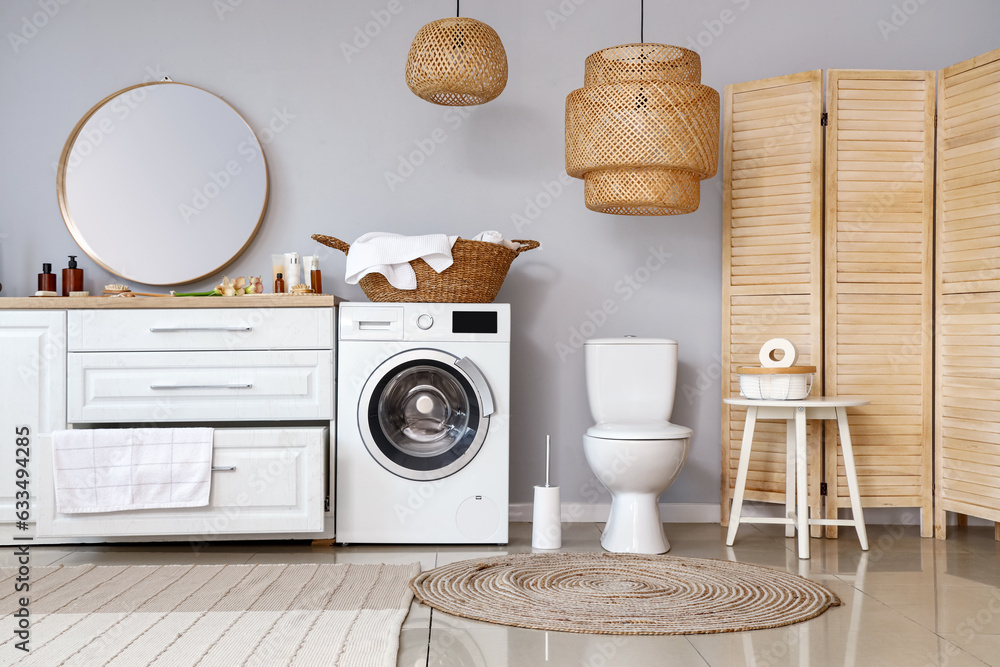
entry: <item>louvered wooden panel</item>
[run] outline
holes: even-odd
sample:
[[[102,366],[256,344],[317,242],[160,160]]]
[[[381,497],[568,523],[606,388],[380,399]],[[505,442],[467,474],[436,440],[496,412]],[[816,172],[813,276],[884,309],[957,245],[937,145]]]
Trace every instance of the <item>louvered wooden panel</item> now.
[[[852,434],[863,506],[919,507],[923,536],[933,535],[932,436],[932,250],[933,246],[934,72],[830,70],[828,74],[827,103],[829,118],[826,157],[826,391],[827,395],[858,395],[870,398],[873,405],[851,411]],[[836,427],[830,424],[826,436],[827,515],[850,503],[840,447],[834,447]]]
[[[925,355],[924,316],[927,309],[920,294],[837,293],[837,302],[826,304],[836,329],[827,336],[836,340],[836,355],[828,371],[828,394],[866,396],[872,405],[852,409],[849,418],[863,505],[868,506],[922,507],[928,499],[924,491],[930,492],[929,400],[925,400]],[[840,490],[841,506],[847,505],[847,486],[841,448],[827,447],[828,464],[836,463],[836,488]],[[834,443],[832,430],[826,442]],[[828,512],[833,510],[828,499]]]
[[[944,294],[938,306],[938,349],[937,486],[938,536],[944,538],[944,511],[952,511],[1000,521],[1000,334],[1000,291],[969,294]]]
[[[817,318],[812,315],[813,295],[731,295],[730,330],[724,344],[728,345],[730,364],[723,391],[728,396],[740,396],[737,368],[747,366],[760,366],[759,351],[764,341],[777,337],[786,337],[796,345],[802,365],[815,365],[813,336]],[[784,422],[758,421],[756,426],[745,498],[750,500],[784,503],[785,479],[786,427]],[[731,443],[723,455],[723,475],[727,479],[723,497],[731,498],[738,466],[746,408],[726,405],[729,409],[727,421],[723,423],[723,439]],[[810,461],[814,507],[819,507],[818,484],[821,478],[819,449],[820,431],[815,422],[809,422],[807,426],[812,456]]]
[[[727,284],[749,293],[811,293],[816,282],[819,245],[814,237],[820,220],[819,200],[820,138],[816,122],[819,112],[820,72],[809,73],[730,86],[726,89],[725,183],[727,242]]]
[[[937,267],[935,466],[935,524],[937,537],[945,539],[947,511],[984,518],[997,522],[997,537],[1000,541],[1000,318],[1000,48],[941,71],[938,78]]]
[[[741,366],[759,366],[758,352],[763,342],[774,337],[786,337],[796,342],[803,363],[822,366],[815,354],[822,346],[822,129],[820,125],[822,78],[820,70],[799,74],[726,86],[724,108],[723,362],[723,397],[739,395],[736,369]],[[746,496],[750,500],[784,503],[785,475],[785,424],[760,421],[757,425]],[[722,517],[726,525],[738,463],[745,410],[722,405]],[[811,466],[816,483],[810,485],[812,507],[819,508],[820,429],[810,426]]]
[[[943,293],[959,293],[1000,290],[1000,49],[943,70],[940,75],[938,101],[938,159],[937,182],[938,268]]]

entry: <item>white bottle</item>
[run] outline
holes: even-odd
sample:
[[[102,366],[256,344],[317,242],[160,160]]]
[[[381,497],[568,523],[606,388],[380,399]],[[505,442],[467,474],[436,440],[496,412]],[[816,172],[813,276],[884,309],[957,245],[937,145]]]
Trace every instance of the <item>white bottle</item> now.
[[[286,288],[286,292],[291,294],[293,286],[301,283],[301,266],[299,253],[295,252],[285,253],[284,277]]]

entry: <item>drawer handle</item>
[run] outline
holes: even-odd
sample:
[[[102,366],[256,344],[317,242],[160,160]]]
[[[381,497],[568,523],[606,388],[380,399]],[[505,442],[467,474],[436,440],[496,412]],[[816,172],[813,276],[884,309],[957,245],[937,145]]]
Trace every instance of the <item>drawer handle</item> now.
[[[229,327],[152,327],[148,330],[153,333],[186,332],[249,332],[253,331],[253,327],[249,326],[231,326]]]
[[[218,471],[235,471],[237,466],[212,466],[211,471],[215,472]]]
[[[249,389],[253,387],[252,383],[234,383],[232,384],[217,384],[213,385],[209,384],[193,385],[150,385],[151,390],[205,389]]]

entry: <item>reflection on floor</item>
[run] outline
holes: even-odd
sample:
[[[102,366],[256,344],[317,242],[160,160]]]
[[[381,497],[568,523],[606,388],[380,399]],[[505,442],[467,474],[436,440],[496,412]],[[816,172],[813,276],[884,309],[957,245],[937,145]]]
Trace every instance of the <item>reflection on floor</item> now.
[[[674,524],[666,527],[673,548],[670,555],[737,560],[790,571],[825,584],[845,603],[804,624],[744,633],[654,637],[591,635],[526,630],[464,620],[414,604],[402,630],[399,666],[582,666],[586,667],[666,665],[723,667],[792,665],[817,667],[827,665],[928,667],[1000,664],[1000,544],[993,539],[993,528],[972,527],[952,529],[948,540],[921,539],[915,526],[869,526],[870,551],[864,555],[851,531],[843,531],[840,540],[814,539],[810,561],[797,560],[794,540],[783,537],[783,526],[742,526],[732,549],[724,547],[725,530],[716,524]],[[307,543],[217,543],[196,551],[186,544],[31,547],[32,565],[215,563],[420,562],[423,569],[477,556],[530,551],[530,524],[513,523],[508,546],[364,546],[313,548]],[[600,525],[576,523],[563,525],[563,551],[599,551]],[[14,565],[13,548],[0,552],[0,565]]]

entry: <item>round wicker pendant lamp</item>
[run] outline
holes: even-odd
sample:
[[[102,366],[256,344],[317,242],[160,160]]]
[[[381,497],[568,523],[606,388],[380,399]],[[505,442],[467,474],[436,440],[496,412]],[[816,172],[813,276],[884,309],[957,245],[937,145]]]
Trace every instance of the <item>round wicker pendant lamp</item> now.
[[[432,103],[449,106],[465,106],[482,104],[497,98],[506,86],[508,71],[505,49],[497,33],[488,25],[474,19],[457,16],[431,22],[420,29],[411,44],[405,70],[407,85],[414,94]],[[461,11],[457,1],[457,14]]]
[[[611,47],[594,53],[585,60],[585,86],[572,92],[566,99],[565,154],[567,174],[585,181],[585,205],[591,210],[616,215],[673,215],[694,212],[700,204],[700,181],[717,173],[718,157],[720,99],[717,91],[700,83],[701,69],[699,54],[677,46],[641,43]]]

